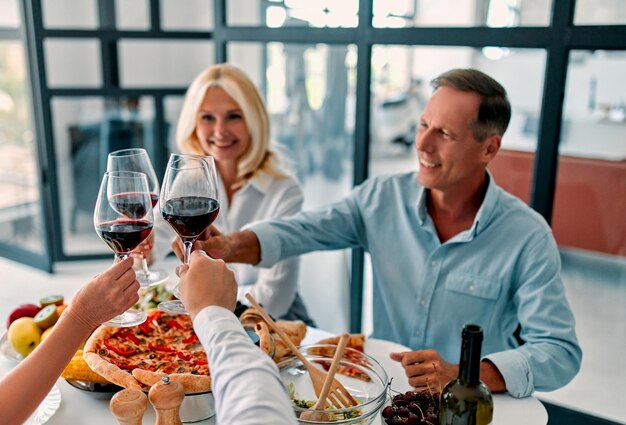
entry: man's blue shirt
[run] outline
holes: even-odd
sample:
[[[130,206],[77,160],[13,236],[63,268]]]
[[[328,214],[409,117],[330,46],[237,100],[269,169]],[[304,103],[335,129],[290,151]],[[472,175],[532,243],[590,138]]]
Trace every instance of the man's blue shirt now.
[[[567,302],[560,276],[560,258],[551,230],[543,218],[529,207],[497,186],[490,175],[487,192],[472,226],[442,244],[426,208],[427,190],[418,183],[416,173],[373,177],[355,189],[343,200],[318,210],[303,212],[287,219],[255,223],[247,227],[258,235],[261,247],[261,266],[269,266],[282,259],[317,250],[361,247],[371,255],[374,293],[374,337],[391,340],[414,349],[436,349],[447,362],[459,363],[461,329],[468,323],[478,324],[484,329],[483,356],[493,362],[504,377],[509,393],[518,397],[527,396],[535,390],[548,391],[561,387],[571,380],[579,369],[582,355],[574,332],[574,319]],[[524,344],[520,346],[513,335],[519,323]]]

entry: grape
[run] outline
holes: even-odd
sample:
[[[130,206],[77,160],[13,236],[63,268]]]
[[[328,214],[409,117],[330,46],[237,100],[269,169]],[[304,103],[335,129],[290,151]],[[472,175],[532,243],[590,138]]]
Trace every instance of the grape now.
[[[392,406],[387,406],[383,409],[382,414],[383,418],[386,419],[390,419],[395,415],[396,411],[394,407]]]
[[[414,413],[411,412],[406,418],[405,424],[408,425],[416,425],[420,423],[420,417]]]
[[[398,407],[397,414],[398,416],[403,417],[408,417],[411,412],[410,411],[407,406],[403,406],[399,408]]]
[[[403,396],[403,397],[405,401],[410,402],[416,400],[416,392],[412,391],[407,391]]]
[[[411,412],[417,414],[417,415],[421,415],[422,412],[421,407],[418,402],[413,401],[409,403],[408,408]]]

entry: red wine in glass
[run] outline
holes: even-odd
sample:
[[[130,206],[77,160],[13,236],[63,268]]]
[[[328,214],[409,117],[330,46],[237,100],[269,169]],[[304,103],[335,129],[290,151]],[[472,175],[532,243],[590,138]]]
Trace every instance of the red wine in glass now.
[[[113,221],[101,223],[95,226],[97,233],[104,242],[117,254],[128,253],[137,247],[149,234],[153,228],[153,224],[144,220],[118,219]]]
[[[146,150],[142,148],[131,148],[116,151],[109,153],[107,160],[107,171],[131,171],[144,173],[148,181],[148,186],[153,209],[158,202],[160,189],[158,180],[148,154]],[[137,271],[137,279],[142,287],[149,286],[155,286],[167,280],[169,273],[164,270],[160,269],[149,268],[147,259],[143,255],[142,260],[142,269]],[[126,207],[127,217],[131,218],[137,218],[141,211],[133,211],[132,204]],[[120,211],[125,207],[122,204]]]
[[[191,251],[194,242],[217,217],[220,209],[215,162],[213,158],[196,155],[172,154],[168,162],[162,186],[160,197],[160,210],[164,219],[178,234],[184,244],[183,263],[188,264]],[[180,300],[161,302],[158,307],[162,310],[172,314],[188,314]],[[179,299],[178,287],[175,287],[172,292]]]
[[[118,259],[122,260],[128,258],[133,250],[150,234],[154,221],[154,217],[148,184],[145,174],[136,172],[120,171],[113,171],[104,173],[94,210],[94,227],[97,234],[115,254]],[[147,316],[145,312],[131,309],[105,323],[105,325],[112,327],[123,327],[134,326],[144,322]]]
[[[124,193],[116,194],[109,198],[109,204],[117,211],[130,219],[137,219],[146,215],[146,210],[142,201],[144,194],[137,192],[126,192]],[[151,203],[152,201],[152,195],[151,197]]]
[[[159,198],[159,194],[155,193],[150,193],[151,203],[152,201],[152,207],[155,208],[158,202]]]
[[[174,198],[164,202],[161,212],[165,220],[172,226],[182,239],[196,239],[217,217],[219,212],[220,206],[218,201],[209,197],[193,196],[182,196],[184,197]]]

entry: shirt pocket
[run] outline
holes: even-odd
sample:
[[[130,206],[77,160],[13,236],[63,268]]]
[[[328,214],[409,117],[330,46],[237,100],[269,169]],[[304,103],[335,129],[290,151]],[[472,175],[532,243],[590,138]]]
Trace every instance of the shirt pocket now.
[[[496,300],[499,296],[502,289],[502,284],[500,280],[496,279],[491,279],[486,277],[463,273],[450,273],[446,282],[446,289],[455,293],[475,297],[486,300]]]

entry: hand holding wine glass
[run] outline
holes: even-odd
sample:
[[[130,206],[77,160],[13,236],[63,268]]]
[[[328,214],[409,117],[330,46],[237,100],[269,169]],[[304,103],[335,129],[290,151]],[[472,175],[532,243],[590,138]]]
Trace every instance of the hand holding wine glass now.
[[[159,197],[159,183],[150,159],[146,150],[141,148],[130,148],[116,151],[109,153],[107,160],[107,171],[130,171],[144,173],[146,176],[150,193],[153,209],[156,205]],[[142,251],[142,270],[137,273],[137,279],[142,287],[158,285],[166,280],[169,275],[165,270],[159,269],[149,269],[146,256]]]
[[[150,234],[153,226],[154,218],[151,199],[145,174],[125,171],[116,171],[104,173],[94,212],[94,224],[96,232],[115,254],[117,259],[123,260],[129,257],[132,250]],[[146,312],[131,309],[104,324],[111,327],[128,327],[143,323],[146,319]]]
[[[188,265],[192,247],[194,242],[217,217],[220,206],[218,199],[217,177],[213,158],[195,155],[172,154],[169,159],[162,186],[160,208],[162,216],[177,233],[183,242],[184,248],[183,262]],[[164,311],[175,314],[187,314],[181,301],[169,301],[159,304],[159,308]],[[176,287],[174,293],[179,298]]]

